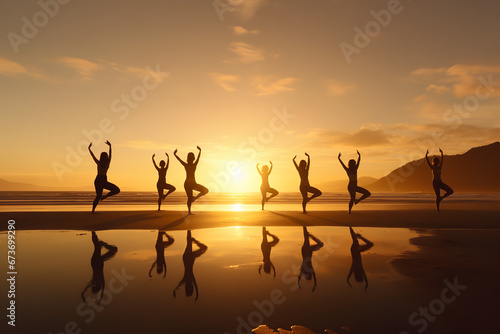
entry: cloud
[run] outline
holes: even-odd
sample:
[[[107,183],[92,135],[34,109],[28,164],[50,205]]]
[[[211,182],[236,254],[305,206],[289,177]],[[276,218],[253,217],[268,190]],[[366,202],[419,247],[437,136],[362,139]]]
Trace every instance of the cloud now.
[[[21,74],[28,74],[28,70],[23,66],[15,62],[9,60],[5,58],[0,57],[0,74],[8,76],[11,76]]]
[[[277,94],[275,93],[286,91],[292,91],[296,89],[290,86],[299,79],[290,77],[279,79],[275,79],[267,77],[256,77],[253,81],[252,85],[254,86],[259,96],[270,95]]]
[[[390,144],[390,136],[383,130],[379,128],[371,128],[361,127],[359,130],[348,132],[333,131],[328,129],[316,129],[312,131],[305,136],[310,146],[324,146],[331,147],[341,145],[352,147],[354,148],[359,147],[366,147],[387,145]]]
[[[424,68],[418,69],[412,72],[412,76],[419,81],[430,83],[425,90],[429,92],[441,94],[452,91],[456,98],[464,98],[471,95],[476,95],[478,91],[483,95],[488,91],[491,97],[500,97],[500,65],[493,66],[477,65],[464,65],[458,64],[447,68]]]
[[[71,57],[64,57],[59,59],[59,62],[65,66],[73,69],[79,74],[80,74],[83,79],[87,80],[92,78],[94,72],[102,68],[102,66],[98,64],[84,59]]]
[[[328,83],[328,90],[329,94],[335,95],[340,96],[338,95],[343,95],[349,91],[354,89],[357,87],[353,84],[349,84],[341,83],[335,80],[330,80]]]
[[[229,48],[231,52],[234,52],[238,57],[236,60],[243,63],[250,63],[263,60],[265,59],[264,55],[262,50],[248,44],[241,42],[232,42]]]
[[[209,73],[209,74],[212,78],[216,84],[217,84],[225,90],[228,91],[235,91],[235,88],[229,85],[229,83],[233,83],[238,81],[239,77],[234,75],[230,75],[217,73]]]
[[[234,25],[233,30],[236,35],[254,34],[258,34],[258,31],[256,30],[248,30],[241,26],[235,26]]]

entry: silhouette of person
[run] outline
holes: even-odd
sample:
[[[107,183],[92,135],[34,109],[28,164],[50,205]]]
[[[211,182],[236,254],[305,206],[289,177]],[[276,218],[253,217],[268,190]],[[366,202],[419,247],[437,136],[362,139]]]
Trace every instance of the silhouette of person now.
[[[167,157],[167,163],[163,160],[159,162],[160,167],[157,166],[155,160],[155,154],[153,154],[152,159],[154,165],[158,173],[157,189],[158,191],[158,211],[160,211],[161,203],[167,196],[176,190],[176,189],[173,185],[166,183],[166,174],[169,167],[169,157],[168,153],[165,153]],[[163,194],[164,189],[166,189],[169,191],[165,194]]]
[[[306,226],[303,226],[304,243],[301,249],[302,256],[303,260],[298,278],[298,284],[300,289],[301,287],[300,282],[303,275],[307,281],[313,279],[314,285],[312,291],[314,292],[316,288],[317,284],[316,276],[315,271],[313,267],[312,260],[313,252],[317,251],[323,247],[324,243],[317,238],[313,235],[309,233]],[[317,244],[311,245],[310,240],[311,238]]]
[[[157,240],[155,245],[156,253],[156,259],[152,265],[149,271],[149,277],[152,277],[151,273],[156,264],[157,270],[157,274],[164,273],[163,278],[165,278],[167,269],[166,264],[164,253],[164,249],[168,247],[174,243],[174,239],[164,231],[158,231]],[[167,239],[165,242],[163,239],[164,235]]]
[[[97,303],[99,304],[102,299],[105,288],[105,280],[103,270],[104,266],[104,262],[109,260],[114,257],[118,250],[116,246],[110,245],[103,241],[99,240],[95,232],[96,231],[92,231],[92,241],[94,246],[94,250],[93,254],[91,258],[91,266],[93,271],[92,278],[81,293],[81,297],[84,303],[85,302],[85,298],[84,294],[90,287],[93,294],[97,294],[101,291],[100,297]],[[101,253],[102,247],[106,248],[107,252],[103,255]]]
[[[269,161],[271,166],[270,168],[266,165],[262,166],[262,170],[259,169],[259,162],[256,166],[257,170],[261,176],[262,180],[262,183],[260,189],[262,195],[262,199],[261,203],[262,207],[262,210],[264,210],[264,204],[272,198],[278,195],[280,193],[275,189],[270,187],[269,182],[269,176],[272,171],[273,167],[273,165],[271,161]],[[267,193],[271,193],[272,194],[268,197],[267,198]]]
[[[279,242],[279,238],[275,235],[271,234],[264,226],[262,229],[262,238],[261,249],[263,257],[263,264],[260,265],[259,270],[260,276],[262,268],[266,274],[271,274],[271,267],[274,273],[274,277],[276,277],[276,270],[270,258],[271,252],[272,247],[276,246]],[[272,237],[272,241],[268,242],[268,236]]]
[[[361,156],[357,150],[358,158],[357,162],[353,159],[349,160],[347,168],[341,159],[341,153],[339,153],[338,158],[342,166],[346,172],[349,178],[348,190],[350,195],[349,209],[349,213],[351,213],[352,208],[354,204],[357,204],[371,195],[369,191],[357,185],[357,172],[359,167]],[[362,193],[363,195],[358,199],[356,199],[356,193]]]
[[[303,213],[307,213],[306,208],[306,204],[311,200],[322,195],[322,192],[318,189],[314,187],[310,186],[309,180],[308,175],[309,177],[310,161],[310,157],[306,152],[305,154],[308,159],[307,164],[305,160],[301,160],[298,166],[295,160],[297,156],[295,156],[292,160],[300,176],[301,181],[300,184],[300,191],[303,199],[302,203]],[[312,196],[308,198],[308,193],[312,193]]]
[[[431,165],[428,156],[429,150],[427,150],[425,157],[428,164],[433,174],[433,186],[436,196],[436,203],[437,211],[440,212],[440,202],[445,198],[449,196],[454,193],[451,187],[444,183],[441,178],[442,167],[444,158],[443,152],[440,148],[439,150],[441,154],[441,160],[435,156]],[[441,188],[446,192],[442,197],[440,193]]]
[[[94,183],[96,194],[96,196],[93,202],[92,213],[94,213],[95,209],[99,202],[99,201],[117,194],[120,192],[120,189],[115,185],[107,181],[107,172],[109,168],[111,160],[111,155],[112,151],[110,141],[105,142],[109,147],[109,154],[105,152],[102,152],[99,160],[96,158],[91,149],[92,143],[89,144],[88,149],[93,159],[97,165],[97,169],[98,173],[95,179]],[[102,193],[105,188],[110,192],[103,196]]]
[[[178,160],[184,167],[186,172],[186,179],[184,185],[185,190],[188,198],[187,201],[188,211],[191,215],[191,204],[196,200],[202,196],[206,195],[209,191],[207,188],[197,183],[195,177],[195,173],[201,154],[201,149],[198,145],[197,148],[199,151],[198,156],[195,161],[195,156],[193,152],[188,153],[187,158],[187,163],[181,160],[177,155],[177,148],[174,152],[175,156]],[[200,192],[193,198],[193,191]]]
[[[352,263],[347,279],[348,285],[352,288],[350,281],[350,276],[354,273],[355,280],[360,283],[365,282],[365,292],[368,286],[368,281],[362,264],[361,253],[366,251],[373,247],[374,244],[359,234],[355,234],[352,228],[353,227],[349,227],[352,239],[352,244],[350,250],[351,251]],[[365,244],[360,246],[358,239],[361,239]]]
[[[187,232],[187,244],[183,255],[184,271],[184,275],[183,277],[173,292],[174,298],[176,297],[176,292],[180,287],[181,285],[185,284],[185,293],[188,297],[192,296],[194,291],[196,292],[195,301],[198,299],[198,288],[196,280],[194,276],[193,268],[195,260],[206,252],[208,247],[191,236],[191,232],[189,229]],[[193,252],[193,242],[200,248]]]

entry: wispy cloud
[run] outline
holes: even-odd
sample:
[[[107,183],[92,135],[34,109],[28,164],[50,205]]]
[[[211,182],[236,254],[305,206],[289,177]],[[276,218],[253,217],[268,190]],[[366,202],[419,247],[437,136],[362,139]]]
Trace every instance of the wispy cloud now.
[[[265,58],[263,54],[263,50],[257,48],[253,46],[246,43],[240,42],[234,42],[230,45],[229,49],[238,56],[235,60],[244,63],[250,63],[258,61],[264,60]]]
[[[25,67],[18,63],[12,61],[5,58],[0,57],[0,74],[8,76],[10,76],[22,74],[28,74],[28,70]]]
[[[59,63],[67,67],[74,69],[83,79],[88,80],[92,78],[95,71],[102,69],[102,66],[94,62],[89,61],[81,58],[67,57],[62,58],[58,59]]]
[[[219,73],[209,73],[215,83],[227,91],[235,91],[235,88],[229,84],[232,83],[239,81],[239,77],[234,75],[223,74]]]
[[[237,8],[237,13],[239,13],[242,18],[247,19],[251,19],[256,13],[267,1],[268,0],[243,0],[239,6]]]
[[[334,80],[329,80],[327,87],[328,89],[328,93],[330,94],[340,96],[338,95],[343,95],[350,91],[355,89],[357,87],[353,84],[350,84],[342,83],[338,81]]]
[[[276,79],[269,77],[255,77],[252,84],[256,90],[256,94],[260,96],[266,95],[270,95],[286,91],[292,91],[296,89],[290,86],[298,80],[298,79],[291,77],[284,78],[280,79]]]
[[[255,34],[258,34],[258,31],[256,30],[248,30],[245,28],[241,26],[234,26],[233,28],[233,32],[237,35]]]

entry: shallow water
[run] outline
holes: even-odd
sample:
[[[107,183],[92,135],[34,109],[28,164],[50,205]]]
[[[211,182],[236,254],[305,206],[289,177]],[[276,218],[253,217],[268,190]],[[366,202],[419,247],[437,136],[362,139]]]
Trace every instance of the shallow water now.
[[[17,323],[15,333],[63,333],[66,324],[74,322],[84,333],[135,333],[156,332],[179,333],[247,333],[249,328],[264,323],[275,329],[300,324],[319,332],[327,328],[337,330],[344,325],[355,333],[399,333],[404,330],[414,334],[418,328],[409,324],[408,318],[411,314],[437,297],[444,286],[441,280],[433,286],[420,285],[414,279],[401,275],[388,261],[407,252],[416,252],[418,248],[410,243],[410,239],[433,232],[399,229],[355,228],[356,232],[375,244],[372,248],[362,253],[362,263],[369,283],[365,292],[365,283],[359,283],[351,276],[352,289],[347,283],[347,276],[353,260],[350,251],[352,240],[348,227],[308,227],[307,231],[324,243],[324,247],[313,253],[313,265],[318,284],[313,292],[314,281],[302,278],[300,290],[297,284],[298,273],[302,263],[301,249],[304,242],[303,227],[271,227],[267,230],[279,238],[278,244],[271,248],[271,261],[276,270],[276,276],[259,269],[263,259],[261,248],[262,227],[235,227],[194,230],[191,236],[209,248],[195,260],[193,270],[199,293],[196,301],[196,289],[190,294],[183,285],[173,294],[184,274],[183,256],[187,241],[187,231],[167,232],[176,241],[164,250],[165,261],[167,269],[165,278],[154,269],[149,277],[148,273],[156,257],[157,231],[129,230],[97,231],[98,240],[117,247],[116,255],[104,263],[105,292],[100,303],[96,304],[101,294],[93,294],[90,289],[84,292],[85,304],[80,295],[92,277],[91,259],[94,249],[91,233],[86,231],[18,231],[17,236],[17,278],[16,285]],[[463,308],[474,309],[475,305],[464,305],[459,301],[447,309],[448,315],[430,323],[425,333],[438,333],[463,312]],[[1,253],[6,254],[6,234],[0,234]],[[491,231],[487,234],[496,239],[499,233]],[[2,291],[7,291],[5,281],[1,285]],[[447,274],[453,280],[453,272]],[[475,303],[483,303],[480,297]]]

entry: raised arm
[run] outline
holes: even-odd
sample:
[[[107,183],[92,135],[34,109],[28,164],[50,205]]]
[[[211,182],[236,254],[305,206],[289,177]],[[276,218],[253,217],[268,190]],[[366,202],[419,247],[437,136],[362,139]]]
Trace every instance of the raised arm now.
[[[259,163],[257,163],[256,168],[259,174],[262,175],[262,173],[259,168]]]
[[[307,159],[307,163],[306,170],[309,170],[310,166],[310,157],[308,153],[306,151],[305,156],[306,154],[308,161]]]
[[[154,158],[155,158],[155,154],[153,154],[152,157],[152,161],[156,169],[156,170],[160,170],[160,169],[157,165]]]
[[[270,161],[269,161],[271,166],[269,170],[269,175],[272,171],[273,167],[273,163]]]
[[[169,159],[170,161],[168,153],[165,152],[166,156],[167,156],[166,169],[167,171],[169,167]]]
[[[107,139],[105,143],[109,146],[108,163],[110,163],[111,162],[112,154],[111,144]]]
[[[198,146],[197,145],[198,152],[199,150],[197,158],[194,163],[196,165],[198,164],[201,154],[201,148]]]
[[[441,154],[441,158],[440,163],[438,168],[441,168],[443,164],[444,156],[443,152],[440,148],[439,150]]]
[[[295,156],[292,160],[296,169],[299,170],[299,168],[297,164],[295,159],[296,159],[297,156]]]
[[[430,162],[428,157],[429,151],[428,149],[425,156],[425,158],[429,167],[432,169],[432,166]]]
[[[178,157],[177,152],[178,151],[177,148],[174,152],[174,155],[181,164],[185,167],[187,165],[183,160]]]
[[[358,150],[357,149],[358,158],[357,162],[357,166],[355,167],[359,168],[361,157],[361,156]]]
[[[92,157],[96,164],[100,163],[98,162],[100,161],[96,158],[91,149],[92,143],[90,143],[88,147],[88,149]]]
[[[348,169],[341,159],[341,154],[339,151],[338,159],[342,166],[347,173]]]

